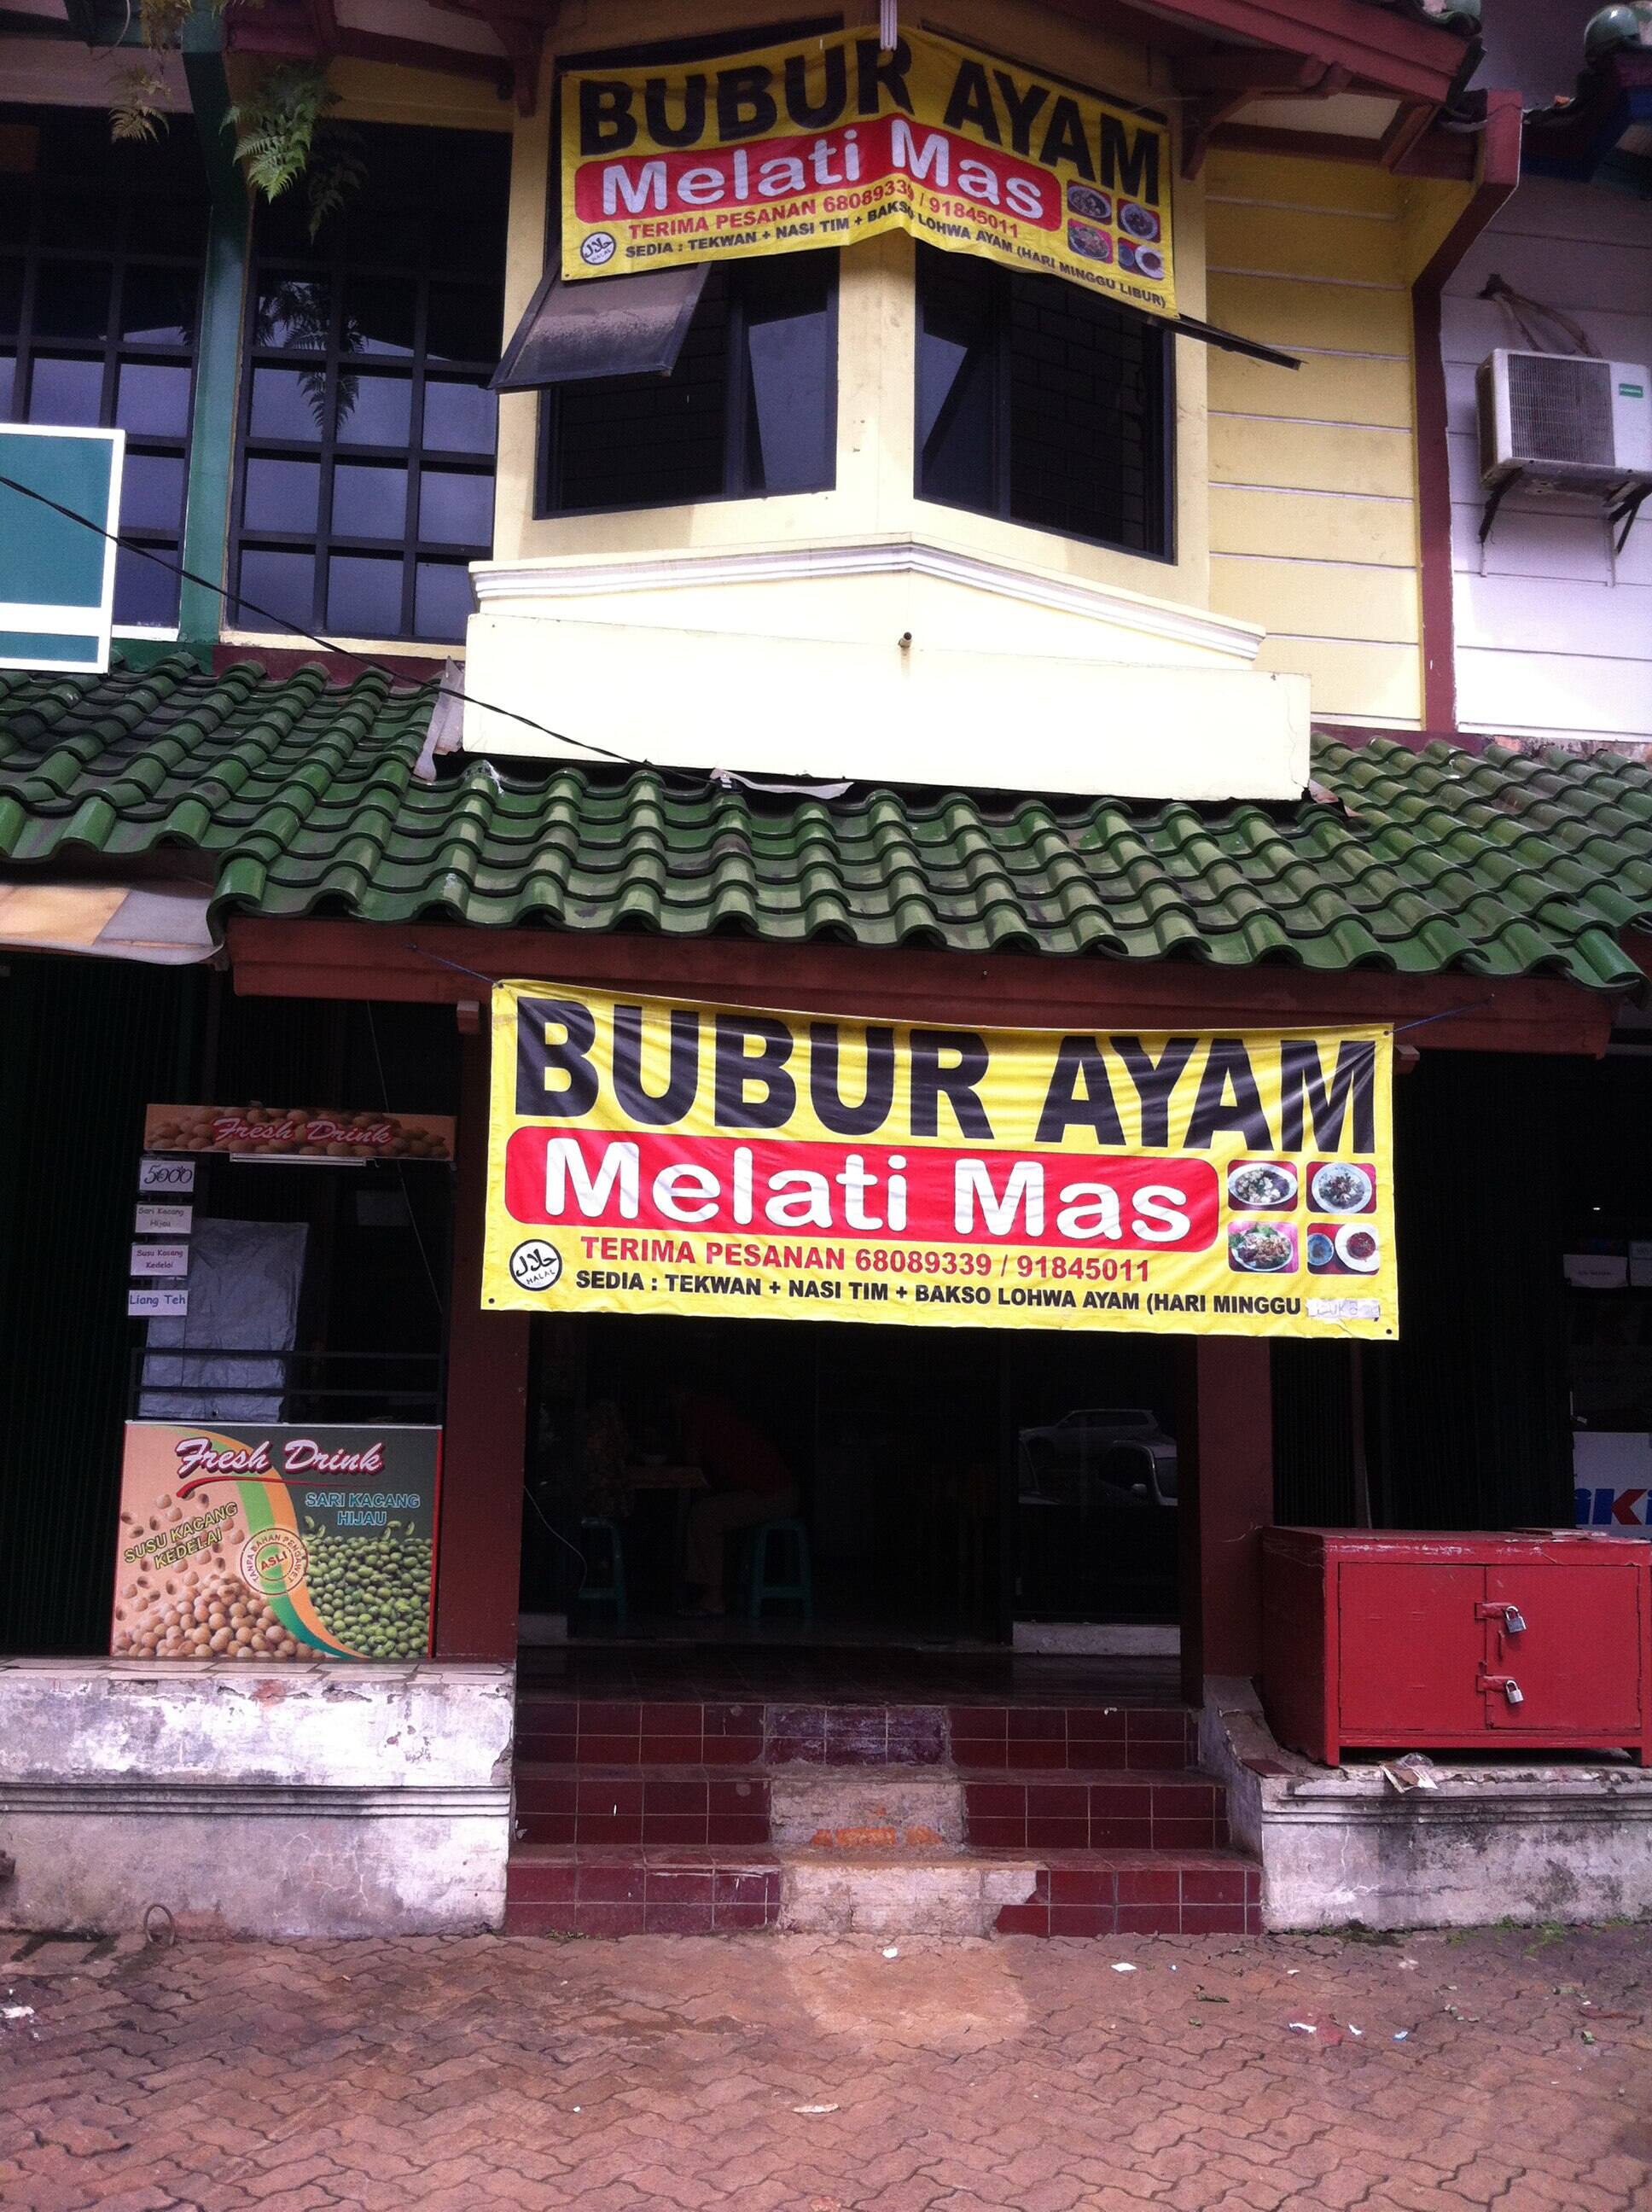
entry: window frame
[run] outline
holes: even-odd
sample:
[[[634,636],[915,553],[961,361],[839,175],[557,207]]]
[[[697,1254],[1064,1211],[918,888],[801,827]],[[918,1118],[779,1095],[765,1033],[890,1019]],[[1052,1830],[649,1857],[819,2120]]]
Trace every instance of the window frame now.
[[[49,242],[41,235],[40,207],[48,195],[61,203],[91,200],[106,179],[45,179],[38,168],[21,180],[29,195],[30,230],[14,249],[8,241],[3,256],[21,259],[23,275],[16,335],[0,341],[13,363],[12,388],[0,421],[30,423],[37,356],[100,363],[100,376],[96,428],[118,428],[120,375],[125,367],[186,367],[190,378],[180,434],[125,429],[126,461],[161,459],[177,462],[181,475],[176,527],[128,521],[123,510],[115,525],[122,543],[117,556],[116,601],[119,597],[119,562],[128,545],[161,555],[173,568],[173,611],[165,622],[114,621],[115,638],[176,637],[184,558],[208,264],[211,194],[203,172],[193,196],[173,183],[120,191],[118,227],[114,239],[95,237],[90,223],[68,242]],[[45,262],[109,267],[108,327],[101,340],[38,335],[36,326],[39,274]],[[193,274],[193,336],[183,345],[132,342],[120,331],[127,281],[133,269]],[[188,204],[199,218],[198,243],[193,252],[174,252],[131,243],[134,214],[140,203]],[[45,132],[57,118],[52,110],[0,102],[0,121]],[[155,563],[137,555],[144,571],[154,572]],[[131,151],[140,162],[143,149]],[[123,509],[131,493],[123,488]]]
[[[741,284],[744,271],[743,264],[723,264],[710,270],[714,280],[720,273],[730,280],[727,295],[729,369],[723,394],[724,489],[684,499],[618,501],[578,507],[555,506],[550,501],[553,472],[561,442],[557,428],[564,390],[585,392],[596,380],[541,389],[536,463],[534,520],[550,522],[574,521],[604,514],[671,512],[678,508],[774,499],[819,497],[836,489],[841,250],[825,247],[834,261],[826,307],[824,410],[829,426],[829,474],[825,481],[806,490],[771,493],[750,488],[744,430],[751,397],[750,356],[744,339],[748,324]],[[780,257],[759,257],[763,263]]]
[[[349,250],[348,223],[341,223],[331,246],[303,267],[277,243],[261,248],[256,213],[248,249],[227,565],[226,617],[234,630],[264,635],[274,615],[260,615],[241,600],[241,571],[246,552],[300,553],[313,564],[308,630],[319,636],[348,635],[434,651],[463,643],[464,638],[423,633],[416,626],[420,568],[433,565],[464,569],[491,557],[496,515],[499,439],[496,396],[494,439],[486,452],[428,447],[423,438],[427,389],[433,384],[469,383],[485,390],[498,358],[430,358],[428,346],[431,290],[449,285],[482,292],[482,283],[449,269],[356,255]],[[400,623],[392,631],[331,623],[327,611],[334,555],[400,562]],[[246,521],[249,465],[262,459],[312,464],[318,469],[316,522],[310,531],[250,529]],[[333,491],[339,466],[404,470],[407,489],[400,536],[366,537],[332,529]],[[367,378],[380,375],[408,384],[410,434],[405,446],[369,444],[337,435],[337,410],[339,378],[347,369]],[[314,370],[324,375],[322,414],[314,440],[282,439],[252,431],[256,379],[260,369]],[[396,286],[413,294],[411,342],[405,353],[348,352],[340,343],[347,297],[355,284]],[[489,529],[486,540],[434,541],[421,535],[423,481],[427,471],[484,479],[489,487]],[[324,283],[329,289],[326,336],[321,346],[261,345],[257,342],[260,299],[272,280]],[[500,212],[508,223],[508,177]],[[502,325],[504,283],[497,286]]]
[[[671,512],[686,505],[696,507],[774,498],[818,497],[836,489],[840,390],[839,345],[841,249],[828,247],[835,259],[828,305],[826,404],[831,428],[829,480],[811,491],[772,494],[746,489],[744,441],[734,433],[743,423],[750,394],[750,354],[740,349],[741,371],[729,378],[725,398],[726,483],[733,456],[742,488],[707,494],[691,501],[631,501],[579,507],[556,507],[549,500],[558,441],[555,433],[562,386],[544,386],[538,393],[533,488],[533,518],[536,522],[573,522],[603,514]],[[595,69],[631,69],[658,63],[711,61],[746,53],[802,37],[832,34],[846,27],[843,14],[836,12],[683,38],[652,40],[563,55],[557,59],[550,95],[552,121],[547,180],[546,269],[560,257],[562,160],[562,82],[565,73]],[[731,292],[729,313],[744,325],[738,297]],[[746,264],[737,262],[720,265],[732,279]]]
[[[1161,319],[1136,314],[1124,304],[1103,299],[1103,303],[1132,322],[1147,325],[1146,336],[1157,341],[1160,374],[1157,434],[1143,442],[1153,474],[1159,526],[1157,546],[1145,549],[1093,532],[1064,530],[1052,524],[1019,518],[1011,511],[1011,482],[1010,465],[1012,382],[1008,372],[1012,325],[1008,309],[1011,286],[1017,277],[1059,283],[1066,281],[1048,272],[1018,271],[985,256],[946,256],[982,264],[993,292],[994,405],[992,475],[997,502],[990,508],[939,497],[924,488],[925,454],[922,426],[923,276],[925,251],[940,257],[943,250],[920,241],[914,272],[914,371],[913,374],[914,498],[921,504],[975,515],[1001,525],[1096,548],[1133,559],[1173,568],[1178,561],[1178,500],[1175,330]]]

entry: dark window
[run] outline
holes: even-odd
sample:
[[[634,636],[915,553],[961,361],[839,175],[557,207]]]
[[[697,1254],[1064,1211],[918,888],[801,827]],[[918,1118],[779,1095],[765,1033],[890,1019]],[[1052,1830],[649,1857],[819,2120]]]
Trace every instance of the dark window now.
[[[269,629],[274,615],[314,633],[459,641],[471,601],[467,565],[491,552],[496,404],[487,387],[500,344],[510,143],[503,135],[371,127],[360,131],[366,182],[310,240],[300,193],[259,208],[255,230],[233,549],[234,619],[243,629]]]
[[[550,387],[544,402],[540,513],[554,514],[809,492],[829,489],[835,481],[837,253],[826,252],[769,258],[712,270],[671,374],[588,379]]]
[[[917,489],[920,497],[1151,556],[1168,557],[1171,550],[1169,348],[1167,333],[1146,319],[1053,276],[1020,274],[985,260],[918,247]]]
[[[119,526],[124,535],[177,566],[181,547],[209,200],[200,156],[185,118],[154,144],[112,144],[107,114],[70,110],[0,109],[9,159],[0,180],[0,420],[74,427],[125,427],[127,434]],[[155,561],[124,549],[118,557],[113,620],[119,625],[171,628],[178,622],[179,576]]]

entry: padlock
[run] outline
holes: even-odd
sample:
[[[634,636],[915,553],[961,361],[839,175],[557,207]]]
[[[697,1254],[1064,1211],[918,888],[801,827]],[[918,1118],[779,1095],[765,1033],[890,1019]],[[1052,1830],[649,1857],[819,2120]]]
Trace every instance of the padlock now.
[[[1503,1686],[1506,1700],[1512,1708],[1523,1704],[1523,1694],[1514,1677],[1506,1677],[1503,1681]]]
[[[1505,1610],[1503,1625],[1506,1634],[1520,1634],[1525,1632],[1527,1625],[1522,1613],[1517,1607],[1510,1605]]]

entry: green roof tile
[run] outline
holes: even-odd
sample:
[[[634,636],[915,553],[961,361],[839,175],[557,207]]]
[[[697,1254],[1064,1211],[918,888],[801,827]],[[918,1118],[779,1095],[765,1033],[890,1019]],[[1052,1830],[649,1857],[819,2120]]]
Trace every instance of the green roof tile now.
[[[297,917],[321,908],[390,924],[439,917],[483,926],[808,941],[1300,968],[1565,975],[1590,988],[1621,988],[1642,978],[1619,940],[1625,928],[1652,929],[1652,772],[1637,760],[1550,750],[1540,756],[1322,739],[1315,749],[1315,795],[1292,805],[1199,805],[853,788],[840,800],[756,793],[683,775],[448,759],[434,786],[415,778],[435,687],[395,688],[382,671],[332,687],[319,667],[271,679],[250,662],[209,676],[183,658],[94,679],[0,672],[0,860],[48,866],[66,854],[196,851],[216,864],[216,912]]]

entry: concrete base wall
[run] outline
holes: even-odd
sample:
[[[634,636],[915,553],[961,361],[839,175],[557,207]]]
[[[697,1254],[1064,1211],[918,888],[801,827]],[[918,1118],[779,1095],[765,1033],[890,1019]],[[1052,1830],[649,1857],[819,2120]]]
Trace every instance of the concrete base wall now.
[[[185,1930],[278,1936],[477,1930],[501,1925],[510,1830],[513,1674],[510,1668],[428,1664],[360,1668],[14,1662],[0,1664],[0,1848],[15,1862],[15,1876],[0,1890],[0,1925],[118,1933],[139,1926],[149,1905],[163,1905]]]
[[[1582,1923],[1652,1916],[1652,1773],[1624,1765],[1477,1765],[1462,1759],[1433,1767],[1436,1788],[1398,1791],[1375,1764],[1327,1770],[1282,1748],[1272,1736],[1250,1682],[1210,1680],[1201,1722],[1200,1764],[1227,1783],[1233,1841],[1262,1860],[1264,1924],[1271,1929],[1324,1930],[1356,1923],[1382,1929],[1486,1925],[1502,1921]]]

